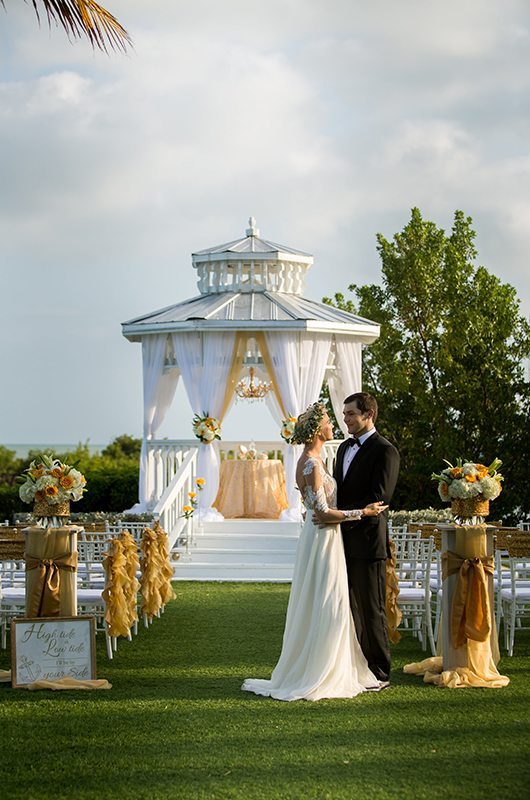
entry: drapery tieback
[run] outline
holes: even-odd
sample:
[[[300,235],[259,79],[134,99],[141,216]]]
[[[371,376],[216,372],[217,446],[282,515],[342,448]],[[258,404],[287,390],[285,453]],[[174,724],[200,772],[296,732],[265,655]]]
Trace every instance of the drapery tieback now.
[[[64,554],[53,559],[42,559],[26,555],[26,571],[38,570],[37,579],[31,589],[27,604],[27,613],[29,617],[39,617],[58,616],[60,612],[60,595],[61,571],[75,572],[77,568],[77,552]]]
[[[489,595],[486,575],[494,574],[494,560],[492,556],[469,558],[464,558],[450,550],[442,554],[442,577],[444,582],[447,577],[458,573],[458,578],[453,597],[451,612],[451,638],[454,649],[463,646],[468,638],[482,643],[487,640],[491,632],[491,617]]]

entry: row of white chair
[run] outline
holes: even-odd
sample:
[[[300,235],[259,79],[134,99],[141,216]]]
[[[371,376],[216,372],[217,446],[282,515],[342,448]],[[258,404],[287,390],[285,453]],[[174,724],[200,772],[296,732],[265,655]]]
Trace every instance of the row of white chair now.
[[[392,536],[395,548],[396,572],[400,588],[397,603],[402,613],[402,628],[411,628],[414,635],[418,637],[425,651],[428,643],[434,656],[440,628],[443,595],[441,553],[435,546],[434,538],[424,539],[417,533],[401,532]],[[519,540],[519,549],[512,553],[509,549],[498,547],[495,552],[494,594],[495,618],[498,632],[502,620],[504,624],[504,644],[509,656],[513,655],[515,632],[525,627],[524,623],[530,616],[530,536],[514,534],[511,538],[512,542]]]

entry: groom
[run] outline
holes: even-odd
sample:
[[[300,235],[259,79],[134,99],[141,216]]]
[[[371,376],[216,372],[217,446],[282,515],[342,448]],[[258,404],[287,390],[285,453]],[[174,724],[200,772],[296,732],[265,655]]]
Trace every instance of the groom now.
[[[386,558],[390,556],[387,523],[388,511],[377,516],[341,523],[349,583],[350,603],[358,639],[369,666],[383,688],[388,685],[390,670],[390,654],[386,616]],[[375,424],[378,412],[377,401],[372,395],[362,392],[349,395],[344,402],[344,420],[350,435],[338,448],[334,476],[337,483],[337,507],[341,509],[364,508],[367,504],[379,501],[388,504],[392,497],[399,473],[399,454],[396,448],[376,431]]]

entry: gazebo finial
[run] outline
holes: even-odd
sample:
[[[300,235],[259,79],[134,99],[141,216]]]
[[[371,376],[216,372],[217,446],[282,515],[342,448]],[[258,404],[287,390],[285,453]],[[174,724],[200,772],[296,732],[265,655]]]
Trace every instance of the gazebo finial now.
[[[256,220],[252,215],[249,219],[249,227],[246,231],[246,236],[254,236],[259,237],[260,233],[259,229],[257,227]]]

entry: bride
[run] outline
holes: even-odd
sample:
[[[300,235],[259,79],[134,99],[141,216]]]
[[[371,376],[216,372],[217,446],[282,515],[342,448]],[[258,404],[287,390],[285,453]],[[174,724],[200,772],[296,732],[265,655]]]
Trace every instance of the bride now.
[[[305,445],[297,466],[297,482],[307,513],[299,541],[287,612],[281,655],[270,680],[246,679],[242,686],[243,690],[285,701],[304,699],[313,701],[325,698],[351,698],[364,691],[379,688],[379,683],[370,670],[358,642],[350,609],[346,568],[340,524],[345,519],[379,515],[387,506],[375,502],[360,510],[336,510],[336,487],[334,479],[328,473],[321,458],[323,443],[333,438],[333,429],[324,404],[319,402],[310,406],[297,420],[292,442]]]

